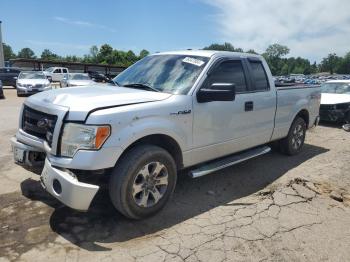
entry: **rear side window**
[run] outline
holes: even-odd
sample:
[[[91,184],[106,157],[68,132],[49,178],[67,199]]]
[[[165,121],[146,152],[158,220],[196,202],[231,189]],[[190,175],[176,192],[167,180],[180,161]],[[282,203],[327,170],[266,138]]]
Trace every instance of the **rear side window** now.
[[[225,61],[221,63],[218,67],[216,67],[209,77],[209,84],[218,83],[230,83],[235,84],[236,90],[237,93],[241,93],[246,91],[247,89],[246,81],[242,63],[240,60],[233,60],[229,61]]]
[[[269,90],[269,84],[265,70],[263,66],[262,62],[258,61],[249,61],[251,67],[252,73],[253,86],[253,90],[256,91],[260,91]],[[255,81],[255,86],[254,84]]]

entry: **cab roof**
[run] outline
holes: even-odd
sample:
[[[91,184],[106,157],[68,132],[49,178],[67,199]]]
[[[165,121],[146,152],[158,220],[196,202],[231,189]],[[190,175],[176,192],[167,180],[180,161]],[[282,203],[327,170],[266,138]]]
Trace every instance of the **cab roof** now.
[[[208,58],[214,57],[218,57],[222,56],[227,57],[240,57],[247,58],[249,57],[262,58],[262,56],[254,54],[238,52],[223,51],[207,50],[201,50],[197,49],[199,50],[187,50],[171,51],[156,53],[152,55],[188,55],[195,56],[210,57]]]

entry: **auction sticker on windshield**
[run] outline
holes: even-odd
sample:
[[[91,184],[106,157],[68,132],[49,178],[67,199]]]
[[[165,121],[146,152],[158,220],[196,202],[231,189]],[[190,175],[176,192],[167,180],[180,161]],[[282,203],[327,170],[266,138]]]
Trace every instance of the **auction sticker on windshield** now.
[[[199,67],[203,65],[204,63],[204,62],[198,59],[193,58],[189,57],[185,57],[182,61],[186,63],[192,64],[197,66]]]

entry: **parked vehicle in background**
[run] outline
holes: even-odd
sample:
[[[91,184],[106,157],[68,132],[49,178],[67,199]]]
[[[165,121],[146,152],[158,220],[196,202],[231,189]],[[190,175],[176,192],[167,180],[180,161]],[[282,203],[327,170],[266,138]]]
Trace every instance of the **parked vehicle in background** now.
[[[196,178],[266,153],[270,151],[268,144],[274,141],[286,155],[296,155],[302,150],[307,129],[318,122],[320,95],[320,86],[308,86],[276,88],[268,65],[262,56],[239,53],[202,50],[183,51],[160,53],[147,56],[121,73],[113,80],[118,86],[98,86],[87,88],[56,89],[44,94],[38,94],[27,99],[24,103],[16,136],[11,139],[15,161],[23,165],[44,165],[41,177],[43,187],[51,194],[66,205],[79,210],[87,210],[100,187],[89,180],[105,174],[109,176],[109,191],[111,200],[116,209],[129,218],[140,219],[151,215],[163,208],[174,191],[178,171],[185,168],[190,171],[190,176]]]
[[[93,81],[98,82],[109,82],[112,80],[103,74],[95,71],[89,71],[87,72],[89,76]]]
[[[345,131],[350,132],[350,124],[344,124],[342,127]]]
[[[2,82],[3,86],[11,86],[16,87],[16,80],[20,72],[20,70],[16,68],[6,67],[2,67],[4,68],[0,68],[0,79]]]
[[[20,96],[33,94],[52,89],[51,84],[43,72],[39,71],[22,71],[19,75],[16,84],[17,92],[17,96]]]
[[[3,87],[1,79],[0,82],[0,98],[4,98]]]
[[[96,84],[89,76],[88,74],[84,73],[69,73],[71,74],[66,74],[61,81],[61,87],[66,87],[83,86],[87,86]]]
[[[56,82],[60,82],[63,78],[65,74],[69,73],[69,72],[68,68],[62,67],[50,67],[43,71],[43,72],[50,81]]]
[[[322,84],[321,89],[322,94],[320,110],[320,116],[321,120],[328,121],[343,123],[344,122],[350,122],[350,80],[333,80]]]

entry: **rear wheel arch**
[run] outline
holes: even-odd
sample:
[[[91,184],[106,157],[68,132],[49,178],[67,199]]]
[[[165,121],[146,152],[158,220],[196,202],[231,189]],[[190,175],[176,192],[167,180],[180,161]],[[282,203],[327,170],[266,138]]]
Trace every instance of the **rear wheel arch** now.
[[[309,117],[309,113],[307,109],[303,109],[301,110],[297,113],[293,119],[292,123],[299,117],[303,119],[305,121],[307,129],[309,126],[309,121],[310,121]]]

